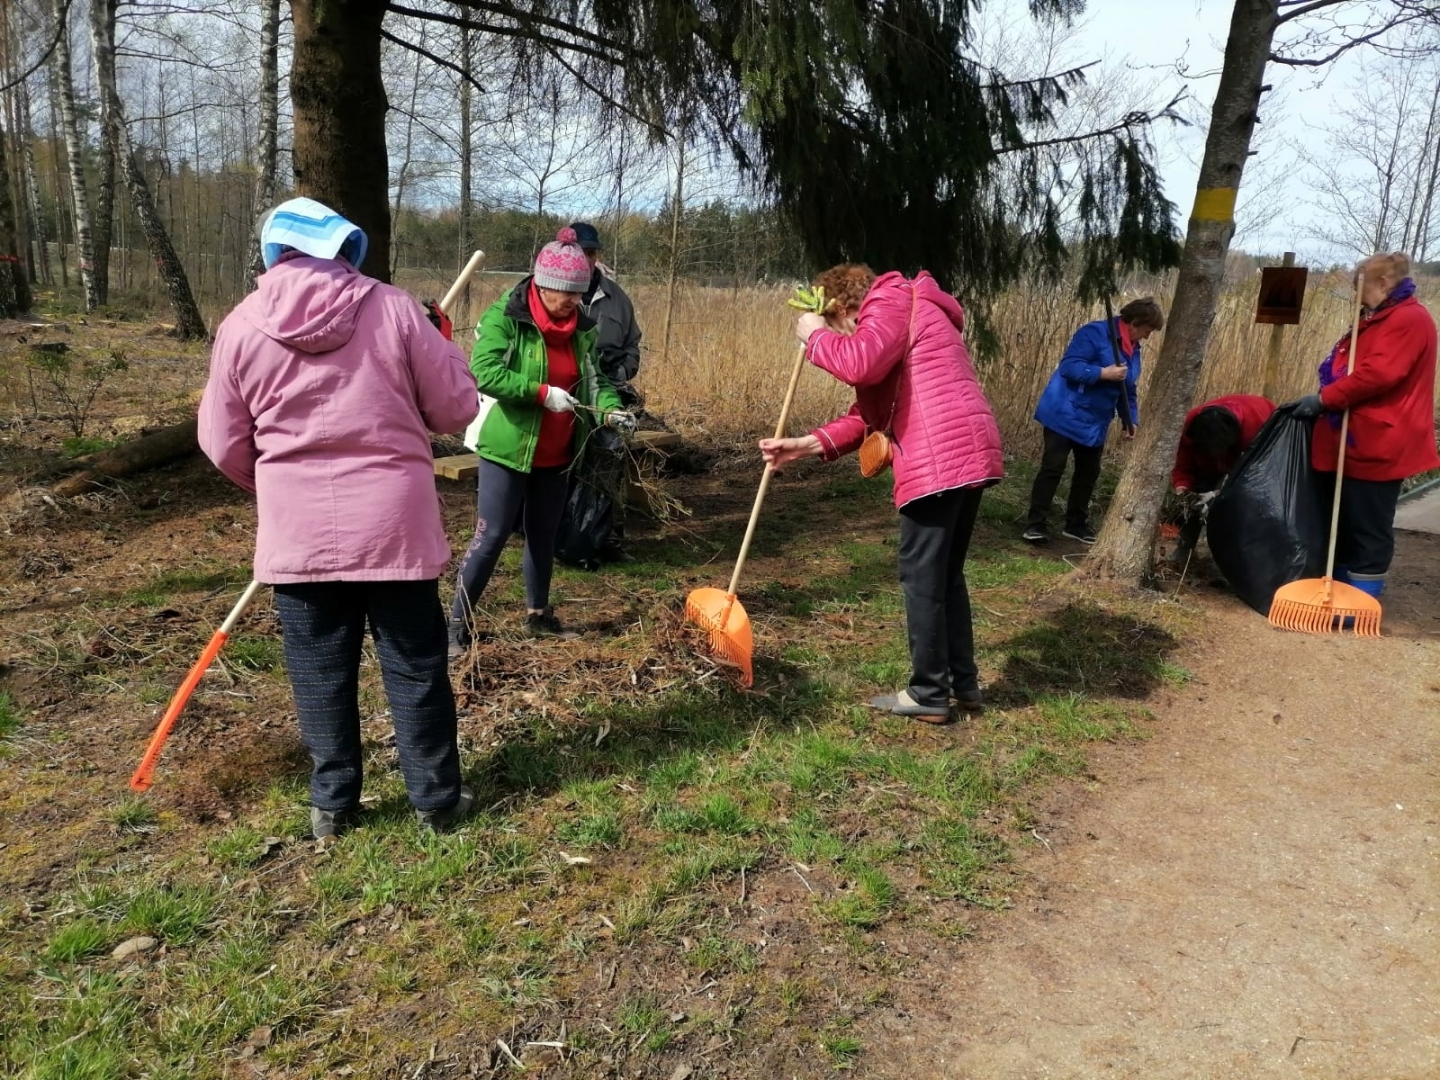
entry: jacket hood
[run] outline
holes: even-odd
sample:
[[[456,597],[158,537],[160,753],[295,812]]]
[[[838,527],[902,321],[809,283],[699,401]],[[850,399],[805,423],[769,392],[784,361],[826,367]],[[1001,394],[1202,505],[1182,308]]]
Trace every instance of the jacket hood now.
[[[911,283],[915,288],[917,301],[926,301],[938,307],[958,330],[964,330],[964,313],[958,301],[950,294],[944,291],[927,271],[922,270],[913,279],[906,279],[904,275],[897,271],[888,272],[879,276],[872,285],[870,291],[892,288],[908,292]]]
[[[944,291],[927,271],[921,271],[913,281],[919,299],[930,302],[939,308],[958,330],[964,331],[965,319],[963,309],[957,299],[949,293]]]
[[[236,310],[250,324],[270,338],[304,352],[314,354],[330,352],[347,344],[353,336],[362,305],[377,281],[360,273],[344,261],[301,256],[285,257],[257,279],[257,291]]]

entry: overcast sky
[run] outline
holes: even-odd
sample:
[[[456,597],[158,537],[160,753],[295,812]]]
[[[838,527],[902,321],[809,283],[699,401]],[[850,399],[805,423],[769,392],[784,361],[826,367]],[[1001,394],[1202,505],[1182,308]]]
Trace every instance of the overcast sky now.
[[[1215,93],[1233,0],[1089,0],[1085,17],[1074,27],[1066,47],[1071,55],[1088,59],[1102,56],[1135,69],[1165,92],[1187,87],[1192,98],[1185,111],[1200,123],[1190,129],[1165,124],[1154,131],[1166,193],[1178,207],[1182,226],[1189,213],[1195,190],[1206,119]],[[1319,128],[1324,126],[1359,71],[1359,55],[1352,52],[1323,69],[1296,69],[1274,64],[1267,69],[1267,81],[1277,89],[1262,100],[1256,146],[1261,150],[1246,168],[1237,215],[1242,230],[1236,241],[1250,251],[1296,250],[1312,261],[1346,257],[1343,253],[1304,235],[1318,213],[1310,204],[1314,196],[1294,155],[1293,142],[1320,142]],[[1019,11],[1025,11],[1025,0],[1002,0]],[[1173,68],[1181,63],[1191,75],[1188,79]]]

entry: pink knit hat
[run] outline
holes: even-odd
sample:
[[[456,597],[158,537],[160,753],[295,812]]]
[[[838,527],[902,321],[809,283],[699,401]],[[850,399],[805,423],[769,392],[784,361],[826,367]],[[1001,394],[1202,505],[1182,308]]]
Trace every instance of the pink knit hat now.
[[[555,240],[545,245],[538,254],[534,266],[534,280],[538,287],[560,291],[582,293],[588,290],[592,276],[592,269],[582,249],[578,244],[576,231],[567,227],[559,230]]]

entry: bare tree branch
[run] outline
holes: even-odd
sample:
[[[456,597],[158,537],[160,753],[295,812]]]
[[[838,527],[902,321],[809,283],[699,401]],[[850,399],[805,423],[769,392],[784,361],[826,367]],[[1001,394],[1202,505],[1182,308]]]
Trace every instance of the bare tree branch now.
[[[474,78],[471,74],[452,62],[444,59],[415,43],[403,39],[382,28],[381,33],[382,38],[419,55],[457,74],[482,94],[488,93],[485,87]]]
[[[608,64],[619,64],[628,59],[642,59],[641,53],[589,31],[557,20],[526,15],[521,21],[545,26],[578,39],[574,41],[543,33],[530,26],[523,27],[480,22],[439,12],[429,12],[393,3],[387,4],[387,11],[415,19],[440,23],[487,33],[529,40],[589,56]],[[476,3],[472,0],[461,0],[465,7],[509,16],[515,13],[497,5]]]
[[[0,92],[7,92],[24,83],[48,61],[58,45],[62,34],[68,30],[68,12],[70,0],[63,0],[60,16],[56,21],[55,32],[47,46],[32,66],[9,83],[0,85]]]

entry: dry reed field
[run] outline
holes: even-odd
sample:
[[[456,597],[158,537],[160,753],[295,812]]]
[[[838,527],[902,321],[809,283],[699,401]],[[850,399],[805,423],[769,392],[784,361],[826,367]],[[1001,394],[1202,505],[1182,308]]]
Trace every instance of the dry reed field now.
[[[784,305],[789,292],[784,286],[732,288],[681,287],[675,292],[668,356],[663,345],[669,294],[662,283],[629,286],[645,336],[640,384],[652,409],[688,436],[718,439],[748,438],[770,433],[794,355],[793,312]],[[976,357],[976,366],[1011,453],[1027,457],[1039,451],[1039,427],[1031,420],[1035,404],[1076,327],[1104,315],[1101,306],[1078,304],[1067,285],[1018,284],[995,301],[988,316],[1001,345],[993,355]],[[1196,403],[1225,394],[1262,392],[1270,327],[1253,323],[1258,274],[1246,274],[1227,281],[1211,331]],[[1348,328],[1353,294],[1347,274],[1317,273],[1310,275],[1301,324],[1284,330],[1281,358],[1281,400],[1290,400],[1316,389],[1316,368]],[[801,377],[791,423],[792,431],[802,431],[846,410],[851,399],[848,389],[818,372]],[[469,307],[457,313],[456,326],[467,329],[518,275],[484,275],[472,291]],[[1173,292],[1173,274],[1157,281],[1129,287],[1113,306],[1143,295],[1155,295],[1168,313]],[[1163,342],[1163,332],[1146,343],[1141,389],[1141,416],[1144,423],[1146,384]],[[433,278],[404,280],[399,283],[419,295],[443,292],[444,284]],[[1440,279],[1421,279],[1419,298],[1440,310]]]

